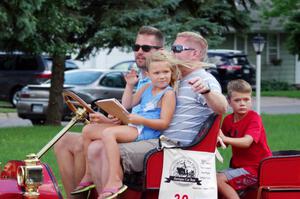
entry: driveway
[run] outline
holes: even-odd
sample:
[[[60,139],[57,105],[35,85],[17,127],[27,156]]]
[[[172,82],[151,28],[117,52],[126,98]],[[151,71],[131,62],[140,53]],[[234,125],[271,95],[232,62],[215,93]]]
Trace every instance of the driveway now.
[[[300,99],[296,99],[283,97],[262,97],[261,100],[261,113],[272,114],[300,114]],[[22,126],[32,126],[30,120],[26,120],[22,119],[17,116],[17,113],[0,113],[0,127]],[[253,97],[253,108],[255,111],[255,97]],[[229,111],[231,111],[230,108]]]

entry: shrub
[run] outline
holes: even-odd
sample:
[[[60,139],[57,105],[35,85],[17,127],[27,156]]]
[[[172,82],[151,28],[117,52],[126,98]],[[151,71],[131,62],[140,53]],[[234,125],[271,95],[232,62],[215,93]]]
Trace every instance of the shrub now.
[[[283,82],[275,80],[263,80],[261,84],[261,87],[262,91],[277,91],[282,90],[280,91],[285,90],[293,90],[295,89],[294,86],[291,85],[286,82]]]

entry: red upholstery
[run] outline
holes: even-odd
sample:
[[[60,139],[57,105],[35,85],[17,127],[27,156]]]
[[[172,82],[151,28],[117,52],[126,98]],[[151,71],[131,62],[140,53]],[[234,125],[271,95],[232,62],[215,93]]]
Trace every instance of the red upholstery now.
[[[203,128],[200,131],[196,139],[190,146],[182,148],[188,150],[201,151],[210,152],[214,152],[216,147],[217,139],[218,134],[220,126],[221,116],[213,115],[212,115],[205,124]],[[159,189],[162,174],[163,162],[163,151],[156,151],[151,153],[147,157],[146,161],[145,173],[146,171],[145,178],[145,189]]]
[[[259,185],[258,198],[270,199],[285,198],[293,199],[294,198],[300,198],[300,151],[290,151],[286,152],[282,151],[276,154],[272,157],[266,159],[262,161],[259,170]]]
[[[262,199],[281,199],[285,198],[292,199],[300,199],[300,151],[277,151],[279,152],[274,152],[272,157],[264,159],[260,164],[259,170],[258,181],[259,190],[251,190],[247,193],[243,194],[245,195],[240,198],[245,199],[249,199],[253,198]],[[254,194],[257,197],[253,197]]]

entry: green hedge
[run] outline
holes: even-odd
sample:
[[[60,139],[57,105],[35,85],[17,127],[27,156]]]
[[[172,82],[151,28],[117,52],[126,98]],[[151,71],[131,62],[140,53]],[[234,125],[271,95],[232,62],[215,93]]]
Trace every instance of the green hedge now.
[[[261,90],[264,91],[280,91],[291,90],[295,90],[295,87],[293,85],[286,83],[288,82],[283,82],[275,80],[263,80],[261,83]]]

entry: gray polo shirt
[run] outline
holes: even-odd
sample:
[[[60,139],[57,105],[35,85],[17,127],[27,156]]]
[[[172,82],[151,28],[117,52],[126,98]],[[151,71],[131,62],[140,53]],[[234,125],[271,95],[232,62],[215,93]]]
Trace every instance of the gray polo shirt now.
[[[173,140],[179,141],[181,145],[186,145],[192,142],[194,138],[197,134],[202,126],[204,122],[213,112],[211,108],[209,108],[203,95],[193,92],[189,83],[188,84],[189,80],[196,77],[200,77],[204,81],[209,84],[211,90],[221,93],[221,89],[220,85],[216,79],[211,74],[207,72],[203,69],[199,69],[194,71],[182,79],[180,82],[176,100],[176,109],[172,120],[168,128],[162,134]]]

